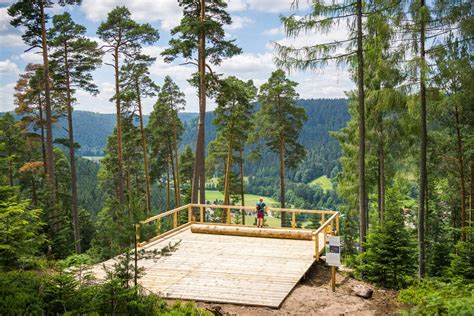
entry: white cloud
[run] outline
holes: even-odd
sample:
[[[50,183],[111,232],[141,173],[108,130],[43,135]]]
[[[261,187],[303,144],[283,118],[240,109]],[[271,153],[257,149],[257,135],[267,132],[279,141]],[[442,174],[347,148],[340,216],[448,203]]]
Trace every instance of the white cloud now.
[[[13,62],[8,59],[6,60],[0,61],[0,73],[5,74],[15,74],[19,72],[19,69],[16,63]]]
[[[13,98],[15,83],[8,83],[10,84],[2,85],[0,87],[0,112],[12,111],[14,108],[14,98]]]
[[[228,30],[232,30],[241,29],[253,23],[254,21],[251,19],[247,17],[237,16],[232,16],[232,24],[224,26]]]
[[[99,1],[93,0],[84,0],[80,8],[85,13],[87,18],[93,21],[98,21],[105,20],[108,13],[117,6],[127,6],[131,13],[133,18],[140,22],[149,22],[160,21],[163,28],[170,29],[175,26],[178,25],[182,15],[182,10],[178,5],[177,0],[159,0],[159,5],[157,0],[136,0],[132,1],[122,0],[103,0]]]
[[[0,47],[4,48],[9,47],[7,48],[24,46],[26,47],[20,35],[12,34],[0,34]]]
[[[42,57],[41,52],[36,51],[32,50],[32,51],[25,52],[19,55],[20,58],[24,61],[28,63],[41,63],[43,62],[43,58]]]
[[[270,12],[274,13],[278,12],[287,12],[292,10],[292,0],[228,0],[228,10],[236,12],[240,11],[253,10],[265,12]],[[299,9],[301,10],[308,9],[309,5],[307,1],[301,0],[303,1],[299,1]]]
[[[275,66],[273,62],[273,55],[270,53],[258,54],[246,53],[242,53],[244,54],[234,56],[229,59],[225,59],[222,64],[218,68],[218,72],[222,72],[226,75],[239,75],[251,79],[249,76],[253,76],[260,77],[267,74],[275,69]]]
[[[269,36],[282,35],[284,34],[284,30],[283,27],[277,27],[269,29],[263,31],[262,34],[263,35]]]
[[[2,31],[2,32],[10,29],[11,27],[10,22],[11,18],[8,14],[7,9],[9,8],[5,7],[4,8],[0,8],[0,31]]]

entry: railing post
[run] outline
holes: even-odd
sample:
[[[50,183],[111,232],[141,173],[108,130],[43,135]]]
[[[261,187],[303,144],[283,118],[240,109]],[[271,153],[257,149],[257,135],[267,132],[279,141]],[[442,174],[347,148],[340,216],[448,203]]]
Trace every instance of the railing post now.
[[[192,210],[191,206],[188,206],[188,223],[192,222]]]
[[[227,224],[231,224],[231,217],[230,206],[228,206],[227,209]]]
[[[296,211],[293,211],[292,214],[292,228],[296,228]]]
[[[177,226],[177,212],[174,212],[173,215],[173,228],[176,228]]]
[[[321,226],[322,225],[325,223],[325,212],[320,213],[322,214]]]
[[[319,238],[318,234],[315,234],[317,233],[313,231],[313,237],[315,241],[315,253],[314,258],[316,258],[316,261],[319,261]]]
[[[202,206],[200,206],[200,223],[204,223],[204,211]]]
[[[339,234],[340,224],[339,219],[340,221],[339,216],[339,212],[336,217],[336,231],[338,236]]]

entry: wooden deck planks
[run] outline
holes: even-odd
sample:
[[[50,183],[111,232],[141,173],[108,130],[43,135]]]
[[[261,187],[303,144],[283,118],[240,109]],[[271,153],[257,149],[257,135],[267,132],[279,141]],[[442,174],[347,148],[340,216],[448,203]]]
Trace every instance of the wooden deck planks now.
[[[314,241],[303,240],[281,239],[203,234],[192,233],[189,226],[182,230],[149,244],[143,248],[147,250],[161,249],[169,244],[182,240],[175,251],[169,256],[165,256],[158,259],[140,259],[137,264],[145,269],[145,274],[139,281],[143,287],[168,298],[273,307],[278,308],[304,274],[314,262]],[[105,277],[100,264],[94,267],[93,272],[99,278]],[[113,259],[103,263],[110,267],[113,263]],[[320,238],[320,248],[324,246],[321,233]]]

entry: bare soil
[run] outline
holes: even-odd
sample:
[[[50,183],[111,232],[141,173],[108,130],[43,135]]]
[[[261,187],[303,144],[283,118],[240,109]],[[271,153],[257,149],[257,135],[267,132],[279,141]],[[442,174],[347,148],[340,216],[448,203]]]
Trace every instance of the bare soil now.
[[[307,273],[301,281],[288,296],[279,309],[245,306],[229,304],[224,304],[197,302],[198,306],[213,312],[217,315],[256,315],[260,316],[271,315],[375,315],[398,315],[397,311],[401,307],[396,300],[398,294],[396,291],[377,288],[338,272],[336,275],[336,291],[332,292],[330,285],[330,268],[322,264],[315,264]],[[372,299],[365,299],[355,296],[352,292],[352,288],[359,283],[371,287],[374,291]]]

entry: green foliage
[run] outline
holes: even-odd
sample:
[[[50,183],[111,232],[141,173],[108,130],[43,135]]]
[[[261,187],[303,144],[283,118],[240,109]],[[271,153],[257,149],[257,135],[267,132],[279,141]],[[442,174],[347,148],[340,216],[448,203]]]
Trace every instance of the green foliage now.
[[[206,49],[205,56],[211,64],[219,65],[224,57],[230,57],[241,53],[241,49],[234,44],[235,40],[225,40],[225,32],[223,26],[232,24],[231,16],[225,10],[227,6],[227,2],[220,0],[210,0],[205,2],[205,21],[200,21],[200,3],[193,0],[178,0],[179,6],[183,8],[183,17],[180,22],[180,24],[171,30],[171,35],[176,36],[169,41],[169,47],[162,52],[166,62],[170,62],[179,57],[186,59],[194,58],[198,49],[199,37],[203,34],[206,38]]]
[[[461,279],[440,280],[434,279],[423,279],[400,292],[400,301],[411,306],[406,312],[410,315],[470,315],[474,314],[474,284],[466,282]]]
[[[454,252],[450,254],[452,260],[451,261],[448,273],[451,277],[456,278],[462,278],[466,280],[466,282],[474,282],[474,227],[466,227],[467,242],[460,240],[456,243]]]
[[[403,200],[401,193],[397,191],[397,188],[391,188],[387,193],[387,210],[385,220],[371,229],[367,237],[367,241],[365,245],[366,251],[356,258],[356,272],[357,276],[381,286],[389,288],[400,289],[407,285],[409,280],[414,274],[416,266],[414,244],[409,232],[405,227],[404,219],[402,214]]]
[[[0,202],[0,265],[1,269],[22,268],[29,268],[36,261],[36,257],[40,252],[40,248],[44,246],[46,240],[45,236],[42,232],[44,224],[41,220],[43,210],[39,209],[32,209],[29,205],[29,201],[20,200],[15,196],[4,196]]]

